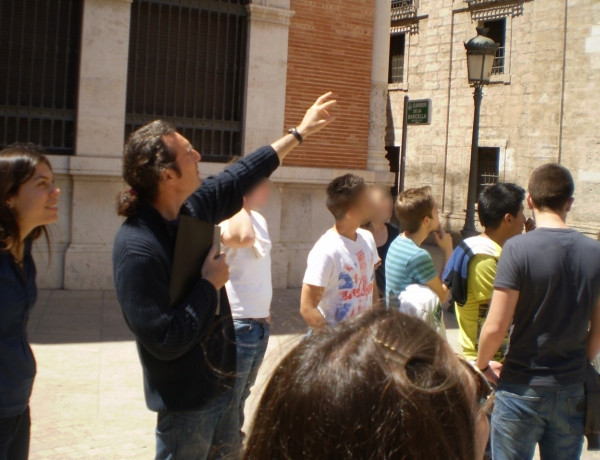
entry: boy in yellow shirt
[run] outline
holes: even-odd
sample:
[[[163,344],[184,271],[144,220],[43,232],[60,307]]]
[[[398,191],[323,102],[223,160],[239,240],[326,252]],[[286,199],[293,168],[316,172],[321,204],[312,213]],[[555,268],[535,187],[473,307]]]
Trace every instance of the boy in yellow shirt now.
[[[481,235],[465,239],[454,251],[447,265],[443,276],[445,284],[449,287],[456,303],[455,310],[459,327],[459,341],[464,357],[474,361],[477,357],[480,332],[487,315],[492,294],[498,261],[504,244],[510,238],[523,232],[525,222],[523,202],[525,198],[525,190],[515,184],[499,183],[484,189],[478,200],[478,213],[481,224],[485,229]],[[506,347],[501,347],[494,357],[494,361],[503,362]]]

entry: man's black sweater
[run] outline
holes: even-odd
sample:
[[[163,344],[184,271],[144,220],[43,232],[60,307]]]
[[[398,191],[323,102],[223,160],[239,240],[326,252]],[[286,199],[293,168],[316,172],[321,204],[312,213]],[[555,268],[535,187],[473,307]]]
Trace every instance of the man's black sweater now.
[[[156,412],[191,410],[199,409],[233,385],[236,368],[236,347],[229,304],[224,288],[221,293],[220,315],[216,316],[217,292],[211,283],[200,278],[186,299],[180,305],[170,308],[169,288],[177,226],[175,222],[168,222],[150,204],[143,204],[138,213],[124,222],[116,236],[113,253],[113,272],[116,291],[126,322],[135,335],[143,371],[147,407]],[[244,194],[262,179],[269,176],[279,165],[278,155],[271,147],[263,147],[216,176],[209,178],[186,200],[180,212],[214,224],[229,218],[242,208]]]

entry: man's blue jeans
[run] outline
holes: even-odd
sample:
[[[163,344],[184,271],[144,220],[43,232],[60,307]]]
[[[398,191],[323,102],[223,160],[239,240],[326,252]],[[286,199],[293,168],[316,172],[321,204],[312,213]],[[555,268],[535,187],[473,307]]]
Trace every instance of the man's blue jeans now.
[[[234,392],[226,419],[236,421],[228,427],[227,433],[218,432],[216,436],[225,439],[237,439],[237,447],[241,450],[242,440],[242,435],[241,431],[244,424],[244,411],[245,403],[256,380],[259,369],[263,361],[267,347],[270,334],[270,328],[266,320],[244,319],[234,319],[234,325],[237,348],[237,374]]]
[[[492,459],[497,460],[524,460],[533,458],[536,444],[539,444],[541,459],[546,460],[570,460],[579,459],[582,451],[585,419],[585,400],[583,383],[559,388],[504,384],[500,383],[496,395],[496,403],[492,418],[491,442],[492,446]]]
[[[231,420],[227,409],[231,403],[232,391],[227,391],[200,410],[159,413],[156,431],[156,460],[197,460],[230,458],[238,450],[238,439],[227,439],[223,437],[218,437],[216,433],[228,433],[227,427],[237,423],[237,417]]]

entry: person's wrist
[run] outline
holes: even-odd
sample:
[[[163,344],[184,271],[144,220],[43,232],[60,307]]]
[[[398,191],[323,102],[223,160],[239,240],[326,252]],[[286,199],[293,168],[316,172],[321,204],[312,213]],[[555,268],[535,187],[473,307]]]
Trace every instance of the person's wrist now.
[[[296,130],[300,135],[303,139],[305,141],[311,134],[311,132],[308,127],[302,124],[300,124],[295,128]]]
[[[476,362],[475,365],[480,372],[485,373],[490,369],[490,364],[489,362],[485,363]]]

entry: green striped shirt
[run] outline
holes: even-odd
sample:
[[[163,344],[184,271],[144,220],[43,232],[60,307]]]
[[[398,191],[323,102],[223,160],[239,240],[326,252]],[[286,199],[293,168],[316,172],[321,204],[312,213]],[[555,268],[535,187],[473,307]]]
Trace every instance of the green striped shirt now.
[[[392,305],[397,307],[397,300],[399,295],[410,285],[415,284],[419,284],[423,285],[435,278],[437,274],[432,258],[428,252],[415,244],[412,240],[402,235],[393,241],[388,252],[385,264],[386,282],[386,297],[388,306]]]

